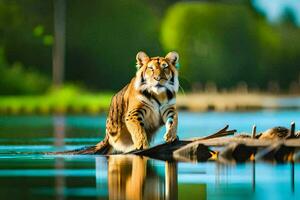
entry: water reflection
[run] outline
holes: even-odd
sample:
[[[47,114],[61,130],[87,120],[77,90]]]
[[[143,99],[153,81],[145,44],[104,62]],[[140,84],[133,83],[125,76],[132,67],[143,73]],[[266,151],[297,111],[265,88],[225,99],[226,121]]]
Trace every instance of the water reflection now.
[[[295,191],[295,169],[294,162],[291,162],[291,188],[293,194]]]
[[[47,117],[43,116],[29,117],[0,117],[0,179],[0,192],[2,199],[99,199],[221,199],[225,200],[232,199],[300,199],[299,180],[300,174],[299,151],[294,156],[295,163],[286,163],[254,162],[229,164],[214,162],[188,163],[171,163],[134,156],[109,156],[111,157],[81,155],[75,156],[48,156],[32,154],[20,154],[15,152],[28,152],[57,151],[67,149],[72,149],[93,144],[99,140],[100,135],[97,131],[100,125],[103,134],[105,123],[105,117],[69,116],[63,116]],[[227,123],[241,131],[249,129],[250,125],[259,121],[258,128],[262,130],[275,125],[287,126],[291,120],[299,121],[300,111],[269,112],[264,111],[248,113],[181,113],[180,133],[186,133],[180,138],[205,135],[214,131],[216,127],[220,127]],[[157,138],[161,139],[163,135],[159,132]]]
[[[130,200],[149,199],[153,200],[158,199],[169,199],[176,200],[178,195],[177,173],[178,173],[177,167],[177,163],[173,162],[165,162],[165,171],[162,173],[151,164],[148,158],[144,157],[136,156],[123,156],[109,156],[107,162],[107,175],[108,195],[109,199],[113,200],[132,199]],[[97,180],[98,188],[105,186],[103,182]],[[98,167],[96,163],[96,169],[103,168],[103,162],[102,165],[99,161]],[[98,173],[98,175],[100,178],[104,176]]]
[[[61,147],[65,145],[64,143],[65,133],[65,117],[61,115],[56,115],[58,116],[53,116],[53,120],[54,136],[55,140],[54,141],[54,146],[59,147]]]
[[[53,117],[53,122],[54,138],[55,138],[54,142],[54,146],[58,148],[60,148],[64,146],[65,145],[64,141],[65,135],[65,118],[66,117],[59,115]],[[61,175],[57,175],[55,178],[55,189],[56,199],[59,200],[64,200],[65,198],[64,192],[66,179],[65,181],[65,176]],[[65,167],[65,160],[62,158],[58,158],[60,157],[56,158],[55,159],[55,169],[58,170],[63,170]]]
[[[255,175],[256,171],[255,160],[253,160],[252,163],[252,191],[255,192],[256,177],[256,173]]]
[[[50,157],[47,159],[20,156],[13,159],[3,159],[0,163],[0,192],[5,199],[115,199],[212,199],[273,199],[299,199],[300,194],[298,188],[300,181],[296,178],[300,176],[300,167],[299,163],[274,164],[258,162],[233,165],[220,164],[216,162],[194,163],[174,163],[158,161],[136,156],[115,156],[105,157],[99,156]],[[58,160],[63,160],[64,165],[58,165]],[[13,193],[16,189],[19,193]],[[10,198],[13,194],[15,198]]]
[[[178,174],[177,165],[179,165],[175,162],[166,162],[165,165],[165,196],[167,200],[173,200],[173,199],[177,200],[178,198],[178,187],[177,172]]]

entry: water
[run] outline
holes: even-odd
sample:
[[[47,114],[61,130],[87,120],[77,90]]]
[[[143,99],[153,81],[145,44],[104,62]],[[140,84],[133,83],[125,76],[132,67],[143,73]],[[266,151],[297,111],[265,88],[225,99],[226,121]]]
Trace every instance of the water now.
[[[299,183],[300,175],[300,167],[299,163],[276,164],[263,162],[228,165],[215,162],[195,163],[171,163],[134,156],[112,156],[108,157],[83,155],[79,156],[54,156],[35,154],[24,154],[28,152],[38,152],[71,149],[94,144],[104,137],[105,125],[105,116],[19,116],[0,117],[0,189],[1,199],[136,199],[255,199],[300,199]],[[181,112],[179,116],[179,138],[186,138],[206,135],[213,132],[227,124],[241,132],[250,132],[253,124],[257,124],[258,132],[274,126],[289,126],[291,121],[300,122],[300,111],[261,111],[244,113],[239,112],[221,113],[216,112],[200,113]],[[162,128],[153,142],[155,144],[162,142],[164,129]]]

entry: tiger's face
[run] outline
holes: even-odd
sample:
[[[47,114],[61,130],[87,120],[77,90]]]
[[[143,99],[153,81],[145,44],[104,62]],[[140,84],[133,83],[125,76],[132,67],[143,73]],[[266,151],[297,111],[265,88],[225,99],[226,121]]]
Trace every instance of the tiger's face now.
[[[178,80],[178,72],[176,66],[178,63],[179,57],[176,52],[171,52],[166,55],[166,57],[154,57],[150,58],[143,52],[139,52],[136,57],[137,61],[137,66],[138,70],[136,74],[136,83],[135,85],[136,89],[145,90],[151,91],[158,94],[167,90],[167,89],[177,93],[179,85]]]

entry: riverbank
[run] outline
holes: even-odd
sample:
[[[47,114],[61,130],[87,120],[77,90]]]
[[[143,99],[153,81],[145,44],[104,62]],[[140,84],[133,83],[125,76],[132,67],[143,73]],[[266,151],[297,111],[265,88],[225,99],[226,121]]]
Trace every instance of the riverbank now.
[[[177,103],[178,108],[182,110],[197,111],[244,111],[264,109],[300,109],[300,96],[292,95],[274,95],[262,93],[203,93],[199,94],[195,94],[179,95]]]
[[[63,90],[65,91],[53,92],[46,95],[34,96],[4,96],[0,97],[0,115],[17,115],[24,114],[28,115],[35,114],[41,114],[45,115],[50,114],[96,114],[105,112],[108,110],[113,93],[89,93],[75,92],[71,90]],[[191,94],[179,94],[177,98],[177,105],[179,110],[186,110],[195,112],[214,111],[244,111],[264,109],[300,109],[300,96],[276,95],[257,93],[199,93],[195,94],[189,93]]]

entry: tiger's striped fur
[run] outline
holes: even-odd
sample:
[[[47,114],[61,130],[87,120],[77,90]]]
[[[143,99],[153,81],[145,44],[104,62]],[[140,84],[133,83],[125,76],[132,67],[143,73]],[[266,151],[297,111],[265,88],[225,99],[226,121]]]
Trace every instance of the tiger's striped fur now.
[[[95,146],[95,153],[108,145],[115,151],[122,152],[128,152],[137,149],[144,149],[149,147],[149,142],[153,137],[155,133],[162,125],[166,125],[166,131],[164,138],[166,142],[170,142],[176,139],[177,126],[178,122],[178,115],[176,109],[176,95],[179,86],[178,77],[178,72],[176,68],[179,58],[177,52],[170,52],[164,57],[149,57],[143,52],[139,52],[136,57],[137,63],[137,69],[136,76],[121,90],[112,98],[111,104],[106,124],[106,136],[104,142],[102,141]]]

